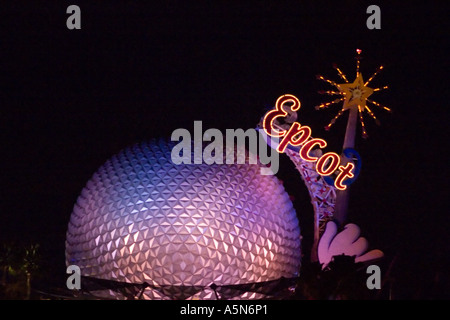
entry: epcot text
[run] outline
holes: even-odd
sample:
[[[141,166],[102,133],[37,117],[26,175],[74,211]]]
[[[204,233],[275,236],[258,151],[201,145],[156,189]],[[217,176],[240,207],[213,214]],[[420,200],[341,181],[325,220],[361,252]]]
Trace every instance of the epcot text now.
[[[174,164],[200,164],[204,163],[209,165],[216,164],[224,164],[224,159],[226,164],[245,164],[248,159],[248,164],[257,164],[258,160],[264,166],[260,168],[261,175],[273,175],[277,173],[279,168],[279,154],[268,146],[262,135],[256,130],[252,128],[246,130],[240,129],[226,129],[225,135],[226,145],[224,149],[224,137],[222,133],[219,129],[209,128],[203,134],[202,125],[202,121],[194,121],[194,138],[192,144],[191,133],[186,129],[180,128],[173,131],[171,138],[172,141],[180,141],[173,148],[171,154],[171,159]],[[205,147],[202,142],[211,142]],[[244,145],[248,140],[248,148]],[[195,152],[191,152],[193,146]],[[234,143],[237,142],[236,149]]]
[[[276,125],[275,120],[278,118],[283,118],[289,115],[285,108],[289,108],[293,113],[300,109],[301,104],[298,98],[290,94],[285,94],[277,99],[276,104],[274,109],[266,113],[263,122],[263,129],[268,136],[282,139],[278,145],[277,151],[283,153],[289,146],[296,147],[300,147],[299,155],[304,161],[311,162],[316,162],[316,172],[322,176],[328,176],[337,173],[334,185],[338,190],[345,190],[347,187],[344,181],[355,176],[354,172],[355,166],[351,161],[341,166],[341,158],[337,153],[331,152],[327,152],[319,157],[311,155],[312,149],[317,145],[320,149],[324,148],[328,145],[325,140],[317,138],[311,138],[312,129],[295,121],[288,130],[286,130]],[[289,106],[286,104],[292,104]]]

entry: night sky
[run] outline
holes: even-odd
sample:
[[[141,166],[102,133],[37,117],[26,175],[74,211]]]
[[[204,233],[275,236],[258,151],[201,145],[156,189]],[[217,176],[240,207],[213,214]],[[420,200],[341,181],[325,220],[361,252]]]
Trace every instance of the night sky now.
[[[341,117],[330,132],[322,129],[338,111],[338,106],[316,112],[313,106],[331,99],[316,92],[332,88],[314,77],[318,73],[339,81],[332,64],[336,62],[352,81],[355,73],[355,48],[363,49],[361,71],[367,79],[381,63],[386,67],[373,81],[374,86],[389,85],[389,90],[374,93],[373,99],[393,109],[393,114],[373,108],[381,123],[380,128],[366,115],[368,140],[362,139],[358,128],[356,148],[362,157],[363,165],[359,178],[351,187],[349,221],[357,223],[373,248],[382,249],[386,254],[386,266],[397,255],[394,271],[404,298],[413,298],[417,290],[425,290],[438,275],[449,283],[449,260],[448,158],[449,110],[447,80],[449,68],[448,19],[441,1],[383,3],[378,1],[338,1],[334,2],[298,1],[217,2],[170,1],[154,3],[123,1],[93,3],[85,2],[43,1],[31,5],[27,2],[12,1],[0,4],[0,138],[2,143],[1,170],[0,241],[39,242],[50,266],[64,273],[64,242],[67,225],[73,206],[80,192],[93,173],[110,157],[131,144],[157,137],[168,137],[176,128],[186,128],[193,133],[193,120],[203,120],[203,129],[254,128],[261,117],[280,95],[287,93],[295,94],[302,102],[298,121],[312,128],[313,136],[329,141],[328,151],[340,152],[345,130],[346,117]],[[278,176],[284,182],[287,192],[294,196],[305,243],[311,234],[313,214],[306,188],[291,163],[284,156]],[[68,30],[66,9],[69,4],[78,4],[81,9],[82,30]],[[369,4],[379,4],[381,9],[381,30],[368,30],[366,9]]]

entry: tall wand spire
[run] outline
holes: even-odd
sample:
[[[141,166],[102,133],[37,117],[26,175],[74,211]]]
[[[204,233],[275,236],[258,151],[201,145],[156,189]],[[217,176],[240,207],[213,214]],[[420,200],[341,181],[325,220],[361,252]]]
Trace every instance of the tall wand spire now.
[[[333,86],[336,90],[319,91],[320,94],[337,95],[340,97],[328,102],[315,106],[317,110],[325,109],[335,104],[343,103],[335,117],[329,123],[325,128],[328,131],[343,114],[349,109],[349,113],[343,147],[343,151],[346,149],[353,149],[355,144],[355,136],[358,119],[361,125],[362,135],[363,139],[368,137],[364,120],[364,114],[366,111],[378,126],[380,123],[373,111],[369,108],[368,103],[381,109],[391,112],[391,110],[375,101],[368,99],[374,92],[386,89],[389,87],[372,88],[368,87],[371,82],[383,68],[381,65],[372,76],[365,82],[360,71],[361,54],[362,50],[356,49],[356,79],[351,83],[348,81],[346,75],[334,63],[333,66],[344,83],[338,83],[328,79],[320,75],[317,76],[318,79],[324,81]],[[334,216],[335,220],[342,226],[346,219],[348,208],[349,188],[337,191],[337,195]],[[342,164],[345,165],[353,160],[342,154]]]

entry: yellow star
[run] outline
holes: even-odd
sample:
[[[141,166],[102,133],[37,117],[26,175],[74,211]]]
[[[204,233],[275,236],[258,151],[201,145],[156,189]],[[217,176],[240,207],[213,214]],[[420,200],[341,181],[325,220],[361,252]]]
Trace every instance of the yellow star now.
[[[357,77],[353,83],[338,84],[337,87],[343,95],[345,99],[343,105],[343,111],[351,108],[360,106],[361,110],[364,110],[366,106],[366,99],[374,92],[373,88],[365,87],[361,72],[360,74],[359,72]]]

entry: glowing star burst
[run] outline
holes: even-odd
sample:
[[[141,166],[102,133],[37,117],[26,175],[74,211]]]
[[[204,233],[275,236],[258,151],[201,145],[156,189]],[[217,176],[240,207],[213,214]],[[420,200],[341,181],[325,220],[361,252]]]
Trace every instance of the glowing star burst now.
[[[324,129],[329,130],[339,117],[347,110],[356,109],[359,115],[360,122],[362,127],[362,137],[367,138],[368,136],[365,127],[363,116],[365,110],[374,119],[377,125],[380,125],[379,121],[367,104],[368,103],[385,110],[391,113],[391,110],[375,101],[368,99],[372,94],[377,91],[383,90],[388,88],[388,86],[377,88],[371,88],[367,86],[383,68],[381,65],[372,76],[365,82],[362,75],[359,71],[361,50],[357,48],[356,67],[356,77],[352,84],[347,79],[346,75],[334,64],[333,67],[337,71],[339,76],[346,83],[337,83],[318,74],[317,78],[326,82],[335,87],[338,91],[329,90],[327,91],[319,91],[320,94],[334,95],[341,96],[333,100],[316,106],[316,110],[327,108],[332,105],[343,102],[343,107]]]

